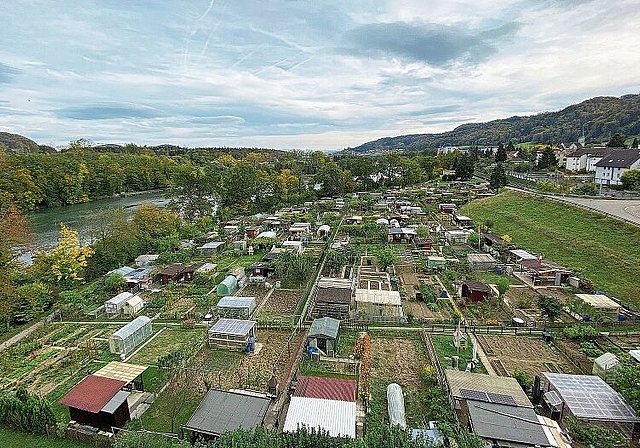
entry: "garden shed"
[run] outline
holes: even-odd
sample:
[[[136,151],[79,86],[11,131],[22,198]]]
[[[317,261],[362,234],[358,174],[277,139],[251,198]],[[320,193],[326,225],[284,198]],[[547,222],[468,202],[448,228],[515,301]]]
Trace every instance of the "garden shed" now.
[[[225,318],[220,318],[208,331],[208,335],[209,345],[240,350],[245,350],[248,346],[250,347],[255,344],[256,334],[255,328],[256,328],[257,321]]]
[[[111,353],[121,355],[126,355],[132,351],[132,350],[151,336],[153,332],[151,319],[145,316],[139,316],[115,332],[109,339],[109,346]]]
[[[428,256],[426,266],[427,264],[427,268],[434,269],[441,269],[445,267],[447,262],[445,258],[440,256]]]
[[[134,295],[129,292],[123,292],[107,300],[104,304],[106,313],[108,317],[114,317],[120,315],[126,302]]]
[[[475,271],[491,271],[495,269],[497,265],[497,261],[492,255],[488,254],[472,253],[467,254],[467,262],[470,270]]]
[[[314,306],[312,312],[312,317],[316,318],[323,317],[330,317],[341,320],[348,318],[351,309],[352,295],[352,281],[347,279],[339,279],[327,277],[320,277],[315,293]]]
[[[210,256],[214,255],[220,251],[224,248],[225,242],[221,241],[210,241],[197,248],[203,256]]]
[[[244,393],[240,391],[226,391],[215,389],[210,389],[187,422],[181,426],[181,430],[188,430],[191,435],[190,439],[192,443],[199,439],[210,440],[218,437],[225,433],[233,431],[239,428],[250,431],[262,425],[267,411],[271,402],[270,398],[252,393]]]
[[[112,432],[112,427],[123,427],[130,418],[130,414],[127,399],[131,393],[121,390],[127,382],[95,375],[88,375],[68,392],[59,402],[69,407],[70,419],[81,424]]]
[[[220,284],[217,285],[216,290],[217,295],[222,296],[229,296],[235,292],[238,288],[238,283],[236,277],[232,275],[227,275]]]
[[[307,342],[308,347],[315,348],[321,351],[322,354],[333,357],[336,351],[340,324],[340,321],[331,317],[324,317],[322,318],[314,319],[308,333]]]
[[[601,294],[576,294],[576,297],[585,303],[589,305],[600,312],[612,316],[616,316],[620,313],[621,309],[621,305],[615,301],[605,295]]]
[[[484,300],[490,296],[491,292],[491,288],[487,285],[479,281],[467,280],[462,284],[461,291],[461,296],[468,299],[472,302],[479,302]]]
[[[128,299],[125,303],[122,308],[125,315],[133,316],[143,309],[146,303],[140,296],[134,295]]]
[[[620,364],[619,359],[613,354],[609,352],[606,352],[594,360],[592,371],[593,375],[596,375],[602,379],[606,380],[608,375],[616,369]]]
[[[239,318],[249,318],[257,306],[255,297],[248,297],[226,296],[221,298],[217,305],[216,310],[219,316]]]

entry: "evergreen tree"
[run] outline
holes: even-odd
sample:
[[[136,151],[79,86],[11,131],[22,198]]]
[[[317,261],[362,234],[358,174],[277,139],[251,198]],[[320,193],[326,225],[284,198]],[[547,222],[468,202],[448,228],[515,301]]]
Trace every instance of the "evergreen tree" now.
[[[507,155],[506,150],[503,144],[501,143],[500,143],[497,150],[495,157],[495,161],[498,163],[505,162],[507,159]]]
[[[616,133],[609,141],[606,145],[608,147],[621,148],[625,148],[625,138],[622,134]]]
[[[494,168],[491,174],[490,179],[490,188],[498,193],[500,188],[507,185],[507,179],[505,171],[503,165],[499,162]]]

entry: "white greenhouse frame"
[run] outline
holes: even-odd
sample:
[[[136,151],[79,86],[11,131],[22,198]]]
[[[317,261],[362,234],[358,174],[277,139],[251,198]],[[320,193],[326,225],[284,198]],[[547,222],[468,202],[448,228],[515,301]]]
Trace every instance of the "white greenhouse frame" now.
[[[132,350],[151,336],[153,332],[151,319],[146,316],[140,316],[118,330],[109,338],[109,346],[111,353],[121,355],[126,355],[132,351]]]

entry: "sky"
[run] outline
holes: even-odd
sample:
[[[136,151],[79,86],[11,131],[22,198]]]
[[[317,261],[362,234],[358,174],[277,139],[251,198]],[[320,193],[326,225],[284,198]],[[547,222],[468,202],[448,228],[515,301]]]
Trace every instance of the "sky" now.
[[[637,0],[584,1],[572,0],[391,0],[307,1],[285,0],[165,0],[143,1],[109,0],[2,0],[0,10],[0,131],[22,134],[42,144],[63,145],[82,137],[96,143],[174,144],[184,146],[240,146],[323,150],[348,148],[385,136],[448,131],[461,124],[557,110],[595,96],[640,93],[640,8]]]

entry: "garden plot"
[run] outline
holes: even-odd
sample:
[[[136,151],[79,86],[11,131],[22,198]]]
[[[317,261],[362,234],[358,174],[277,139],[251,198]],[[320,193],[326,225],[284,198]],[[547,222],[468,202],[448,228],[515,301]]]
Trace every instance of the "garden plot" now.
[[[234,294],[235,296],[246,297],[255,297],[258,305],[264,300],[264,298],[268,292],[268,289],[265,288],[264,283],[250,283],[242,289]]]
[[[424,369],[429,365],[423,344],[416,333],[414,338],[390,337],[390,335],[381,336],[373,333],[371,346],[372,358],[370,375],[371,379],[371,394],[370,407],[371,411],[367,418],[371,423],[382,423],[388,420],[386,409],[386,388],[389,384],[394,382],[401,385],[405,394],[406,419],[409,426],[418,427],[431,404],[427,398],[428,389],[423,377]]]
[[[264,303],[260,308],[261,313],[269,315],[279,315],[284,316],[289,315],[293,315],[297,312],[298,305],[303,295],[302,291],[289,289],[276,289]]]
[[[205,341],[206,335],[205,329],[200,327],[196,328],[186,328],[173,326],[162,329],[154,328],[154,335],[150,341],[133,356],[128,362],[135,364],[147,365],[156,363],[161,357],[178,352],[181,353],[183,359],[187,359],[197,351]]]
[[[542,372],[580,373],[573,364],[567,358],[557,351],[552,349],[540,339],[529,337],[524,337],[505,335],[484,335],[478,334],[477,338],[491,363],[504,366],[507,375],[511,375],[517,370],[525,372],[531,379]]]
[[[621,349],[626,351],[634,349],[640,348],[640,335],[630,335],[624,336],[609,336],[609,340],[615,345]]]
[[[536,303],[540,296],[535,290],[527,286],[517,286],[511,285],[504,295],[503,298],[511,308],[518,309],[530,309],[536,307]]]
[[[429,304],[422,301],[412,300],[403,300],[402,304],[405,315],[413,315],[414,318],[419,319],[428,319],[442,321],[450,319],[451,317],[447,310],[439,307],[434,311],[429,308]]]

